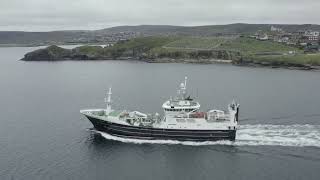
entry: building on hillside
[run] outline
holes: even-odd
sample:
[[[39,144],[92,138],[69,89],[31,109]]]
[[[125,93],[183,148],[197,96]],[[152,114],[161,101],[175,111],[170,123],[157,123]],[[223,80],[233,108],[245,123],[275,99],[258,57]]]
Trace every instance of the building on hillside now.
[[[261,31],[256,32],[254,36],[252,37],[254,37],[258,40],[263,40],[261,41],[268,40],[269,40],[269,38],[268,34],[267,34],[260,30]]]
[[[293,32],[295,33],[291,33],[289,37],[289,41],[286,43],[289,45],[299,45],[300,42],[303,42],[303,35],[301,35],[297,32]]]
[[[300,36],[304,36],[305,32],[305,31],[300,30],[295,33]]]
[[[290,34],[279,34],[275,36],[274,35],[273,41],[280,43],[289,43],[292,35]]]
[[[263,40],[261,41],[268,40],[269,40],[269,36],[265,33],[257,38],[259,39],[257,40]]]
[[[304,36],[307,37],[308,40],[311,41],[319,41],[320,32],[318,31],[314,31],[308,30],[307,32],[306,30]]]
[[[288,43],[289,41],[289,37],[285,36],[281,37],[278,39],[279,44],[280,43]]]
[[[276,26],[271,26],[271,29],[269,29],[273,32],[283,32],[282,28],[274,27]]]

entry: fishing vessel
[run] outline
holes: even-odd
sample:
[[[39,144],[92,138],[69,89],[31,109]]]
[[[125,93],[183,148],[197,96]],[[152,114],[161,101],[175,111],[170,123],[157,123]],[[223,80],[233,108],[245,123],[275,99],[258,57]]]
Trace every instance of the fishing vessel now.
[[[164,113],[163,117],[159,113],[148,114],[137,111],[119,110],[112,109],[111,97],[112,93],[110,87],[105,100],[106,104],[106,108],[102,109],[91,109],[81,110],[80,113],[87,117],[91,122],[96,130],[104,132],[114,136],[126,138],[140,139],[161,140],[197,141],[235,140],[238,126],[239,108],[239,104],[234,101],[230,104],[228,106],[226,111],[214,109],[205,112],[200,110],[200,103],[189,96],[187,92],[187,76],[182,84],[181,82],[176,97],[170,97],[162,106]]]

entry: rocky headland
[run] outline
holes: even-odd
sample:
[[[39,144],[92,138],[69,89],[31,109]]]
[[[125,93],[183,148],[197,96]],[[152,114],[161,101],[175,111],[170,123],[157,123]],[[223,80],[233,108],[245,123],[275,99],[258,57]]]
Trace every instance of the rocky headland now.
[[[193,45],[188,45],[186,40],[180,37],[146,37],[142,38],[138,38],[127,41],[119,42],[113,46],[104,47],[100,46],[82,46],[71,49],[67,49],[53,45],[46,48],[40,49],[28,53],[20,60],[27,61],[53,61],[76,60],[135,60],[153,63],[200,63],[204,64],[217,63],[228,63],[242,66],[265,67],[280,68],[299,69],[306,70],[319,69],[320,61],[320,54],[315,54],[307,55],[302,53],[292,54],[288,54],[282,53],[293,49],[292,47],[281,46],[267,42],[262,42],[245,38],[241,38],[224,40],[219,39],[207,40],[197,40],[192,39]],[[277,53],[261,53],[262,50],[255,48],[258,47],[268,49],[276,49]],[[294,49],[296,53],[300,50]]]

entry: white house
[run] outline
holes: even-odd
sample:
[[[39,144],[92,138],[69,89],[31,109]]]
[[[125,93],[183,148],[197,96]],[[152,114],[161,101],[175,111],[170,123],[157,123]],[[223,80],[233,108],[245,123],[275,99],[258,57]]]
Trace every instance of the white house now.
[[[304,36],[307,37],[309,41],[318,41],[319,40],[320,32],[318,31],[314,31],[308,30],[307,32],[306,30]]]

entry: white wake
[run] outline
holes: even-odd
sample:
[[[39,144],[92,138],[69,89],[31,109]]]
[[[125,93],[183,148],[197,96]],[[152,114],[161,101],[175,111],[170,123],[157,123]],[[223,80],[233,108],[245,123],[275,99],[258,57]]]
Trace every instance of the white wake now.
[[[146,143],[151,144],[176,144],[197,146],[208,145],[221,145],[244,146],[294,146],[303,147],[307,146],[320,147],[320,125],[241,125],[237,131],[236,140],[235,142],[229,141],[203,142],[182,141],[166,140],[145,140],[124,138],[113,136],[103,132],[98,132],[105,138],[111,140],[119,141],[127,143],[144,144]]]

